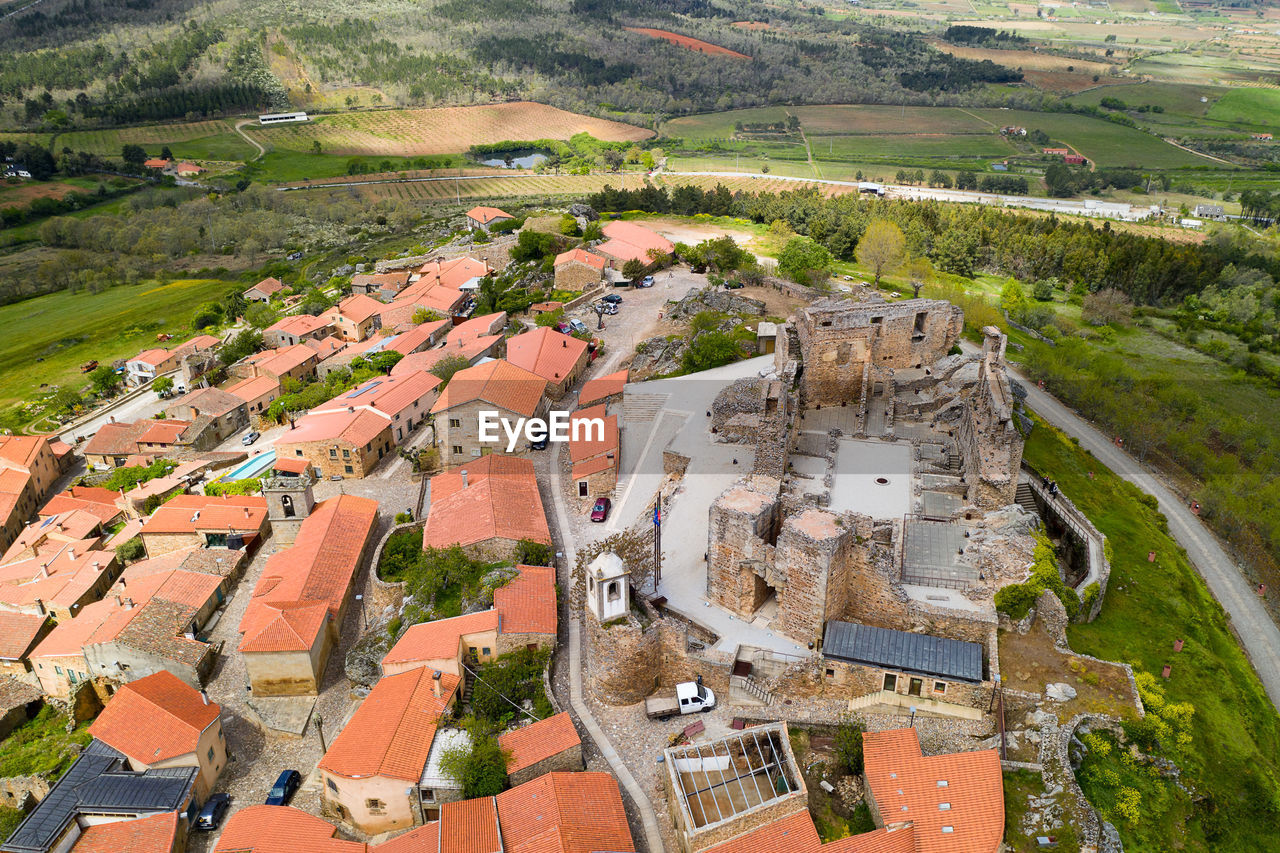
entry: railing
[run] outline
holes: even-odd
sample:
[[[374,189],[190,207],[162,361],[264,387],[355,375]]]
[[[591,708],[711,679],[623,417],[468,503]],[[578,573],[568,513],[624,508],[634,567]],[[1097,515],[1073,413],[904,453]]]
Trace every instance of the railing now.
[[[731,686],[736,686],[753,696],[766,705],[772,704],[773,698],[773,694],[760,685],[749,676],[744,676],[730,675],[730,682]]]

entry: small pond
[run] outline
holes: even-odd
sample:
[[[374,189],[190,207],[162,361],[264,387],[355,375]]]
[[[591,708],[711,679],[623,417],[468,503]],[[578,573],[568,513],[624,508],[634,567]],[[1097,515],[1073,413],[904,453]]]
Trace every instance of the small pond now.
[[[496,156],[480,161],[483,165],[501,168],[514,168],[530,169],[547,160],[547,155],[539,151],[524,150],[508,152],[511,159],[509,166],[504,156]]]

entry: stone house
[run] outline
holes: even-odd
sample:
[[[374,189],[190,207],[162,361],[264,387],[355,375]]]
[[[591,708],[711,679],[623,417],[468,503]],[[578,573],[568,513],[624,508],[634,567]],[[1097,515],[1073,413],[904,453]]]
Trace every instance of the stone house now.
[[[555,289],[559,291],[589,291],[598,288],[604,279],[607,263],[606,258],[580,248],[574,248],[556,256],[554,263]]]
[[[366,295],[377,299],[383,302],[390,302],[409,283],[410,273],[406,270],[401,270],[381,273],[360,273],[352,276],[351,283],[352,293]]]
[[[263,417],[271,404],[282,395],[282,389],[279,380],[272,376],[263,375],[240,380],[226,387],[225,391],[243,401],[246,412],[250,419]]]
[[[425,771],[437,731],[437,721],[455,705],[461,678],[422,666],[380,679],[328,747],[318,766],[321,783],[322,813],[330,814],[370,835],[412,827],[421,822],[416,792]]]
[[[312,414],[330,411],[369,411],[386,419],[393,434],[392,439],[398,443],[409,437],[416,428],[425,422],[437,397],[437,389],[442,380],[422,370],[371,379],[313,409]]]
[[[284,284],[274,277],[268,277],[252,287],[246,290],[242,294],[246,301],[267,303],[284,289]]]
[[[220,706],[209,701],[208,697],[166,672],[161,672],[124,685],[117,691],[88,729],[91,735],[124,755],[130,768],[137,772],[164,767],[196,767],[199,771],[196,781],[195,798],[202,803],[212,793],[221,771],[227,764],[227,749],[220,717]]]
[[[557,619],[554,570],[546,567],[517,566],[518,575],[506,585],[495,590],[493,609],[441,620],[413,625],[400,638],[382,660],[383,676],[406,672],[421,667],[462,676],[464,662],[487,662],[500,655],[519,650],[554,647],[556,641]]]
[[[291,457],[307,460],[324,478],[337,477],[361,478],[370,474],[384,456],[392,452],[394,441],[391,421],[384,414],[364,408],[347,407],[342,409],[312,412],[305,415],[274,443],[278,458]]]
[[[89,468],[93,470],[106,470],[112,468],[124,467],[134,457],[138,457],[140,450],[138,443],[139,438],[157,422],[141,420],[133,422],[111,422],[102,424],[81,449]],[[146,464],[143,460],[136,464]]]
[[[321,317],[333,327],[337,336],[347,342],[360,342],[369,337],[382,326],[380,314],[386,305],[371,297],[360,293],[345,298],[337,305],[327,310]]]
[[[515,217],[498,208],[482,206],[477,206],[468,211],[466,215],[468,228],[474,230],[481,230],[488,232],[491,227],[499,222],[508,221]]]
[[[546,380],[538,374],[497,359],[458,371],[441,392],[431,411],[435,415],[442,460],[447,464],[454,464],[479,457],[505,446],[506,438],[493,441],[482,441],[479,432],[479,412],[492,412],[514,424],[521,418],[544,417],[548,406],[545,396]]]
[[[329,652],[336,640],[349,606],[353,579],[366,558],[376,524],[378,504],[375,500],[344,494],[318,503],[299,527],[293,545],[269,557],[240,624],[241,646],[253,695],[305,695],[318,693]]]
[[[506,362],[541,376],[546,382],[546,396],[552,400],[558,400],[564,397],[581,376],[590,362],[589,346],[586,342],[546,327],[539,327],[508,339]]]
[[[4,610],[0,610],[0,676],[13,676],[22,677],[31,671],[32,666],[29,659],[30,651],[53,629],[53,623],[47,615],[33,614]]]
[[[0,549],[6,549],[20,534],[25,523],[48,498],[64,469],[60,451],[68,447],[59,440],[44,436],[27,436],[5,435],[0,437],[0,533]]]
[[[247,427],[249,422],[246,403],[238,396],[216,388],[203,388],[194,390],[173,401],[166,409],[166,417],[192,421],[192,436],[183,435],[181,441],[195,450],[208,450],[214,448],[224,440]]]
[[[498,739],[500,747],[510,755],[507,770],[510,783],[515,786],[552,772],[576,772],[584,769],[581,740],[567,711],[501,734]]]
[[[120,564],[113,552],[88,549],[92,542],[86,541],[45,547],[35,556],[8,563],[0,568],[0,610],[50,617],[56,621],[69,619],[76,615],[86,606],[102,597],[120,572]]]
[[[266,350],[249,356],[237,362],[229,368],[229,372],[237,379],[245,379],[258,376],[267,376],[275,378],[283,384],[287,378],[302,385],[315,380],[319,356],[314,349],[304,344],[298,344],[271,350]]]
[[[292,346],[309,341],[317,341],[329,336],[334,327],[330,320],[310,315],[299,314],[283,317],[263,331],[263,341],[269,347],[276,348]]]
[[[151,516],[144,520],[140,535],[149,557],[156,557],[178,549],[193,547],[226,548],[237,550],[256,547],[266,533],[267,508],[265,499],[259,496],[232,496],[178,495],[159,507]]]
[[[669,255],[674,252],[674,244],[654,231],[638,223],[627,221],[610,221],[601,228],[607,241],[595,247],[594,251],[610,261],[610,266],[619,270],[630,260],[636,260],[648,267],[653,264],[651,251]]]
[[[593,378],[585,382],[579,392],[578,401],[579,409],[600,405],[607,406],[621,402],[628,376],[628,371],[625,369],[603,376]]]
[[[589,500],[612,495],[616,487],[620,452],[620,436],[617,415],[607,415],[603,403],[587,409],[581,409],[572,414],[569,450],[571,476],[578,497]],[[597,420],[603,425],[603,430],[594,430],[590,424],[580,424],[583,428],[575,432],[572,427],[579,421],[593,422]]]
[[[430,504],[423,530],[423,548],[445,548],[458,545],[474,558],[493,561],[514,559],[520,540],[527,540],[549,545],[551,540],[532,462],[526,459],[490,453],[463,466],[457,466],[431,478]]]

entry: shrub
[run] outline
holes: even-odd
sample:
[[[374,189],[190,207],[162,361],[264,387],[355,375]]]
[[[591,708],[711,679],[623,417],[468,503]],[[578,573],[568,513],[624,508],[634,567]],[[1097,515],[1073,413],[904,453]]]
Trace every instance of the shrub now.
[[[515,562],[518,564],[534,566],[551,566],[553,553],[551,547],[545,544],[526,539],[520,539],[517,544],[515,554]]]
[[[1042,530],[1035,530],[1034,535],[1036,540],[1031,578],[1021,584],[1006,586],[997,591],[994,601],[997,609],[1015,619],[1021,619],[1045,589],[1052,590],[1062,602],[1069,618],[1075,618],[1081,611],[1081,602],[1077,593],[1065,584],[1061,577],[1052,544]]]
[[[249,478],[241,480],[205,484],[204,491],[207,496],[246,495],[255,495],[261,491],[262,483],[262,478]]]
[[[465,727],[470,737],[469,743],[445,749],[441,757],[441,771],[460,786],[462,797],[468,799],[494,796],[502,792],[506,786],[509,755],[502,750],[495,735],[493,726],[483,721],[473,719],[468,721]]]
[[[548,717],[553,710],[545,694],[542,676],[551,652],[545,649],[521,649],[504,655],[480,667],[472,696],[472,709],[478,718],[497,725],[506,725],[520,713],[517,707],[527,701],[532,703],[535,716]]]
[[[856,719],[850,715],[842,719],[836,730],[834,738],[834,747],[837,758],[842,766],[850,773],[856,775],[862,775],[864,768],[863,743],[864,726]]]
[[[115,553],[120,560],[127,563],[140,559],[145,555],[145,548],[142,541],[139,536],[134,536],[116,548]]]

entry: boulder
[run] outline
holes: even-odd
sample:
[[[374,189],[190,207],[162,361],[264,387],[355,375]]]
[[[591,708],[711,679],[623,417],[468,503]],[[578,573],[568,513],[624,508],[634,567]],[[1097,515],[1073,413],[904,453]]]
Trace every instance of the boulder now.
[[[1068,684],[1059,682],[1047,685],[1045,689],[1045,694],[1048,699],[1060,702],[1066,702],[1076,698],[1077,694],[1076,690]]]

